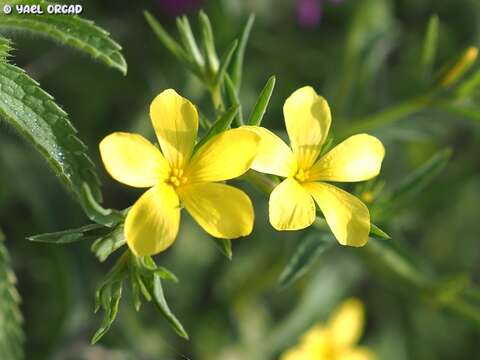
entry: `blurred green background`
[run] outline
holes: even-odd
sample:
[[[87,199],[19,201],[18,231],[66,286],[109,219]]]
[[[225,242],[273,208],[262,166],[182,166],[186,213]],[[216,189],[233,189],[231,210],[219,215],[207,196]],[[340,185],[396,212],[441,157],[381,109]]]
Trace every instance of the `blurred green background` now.
[[[82,242],[65,246],[30,243],[26,236],[76,227],[88,222],[78,205],[65,191],[39,155],[4,124],[0,124],[0,221],[16,272],[25,322],[27,359],[203,359],[214,360],[275,359],[312,324],[325,318],[344,297],[355,296],[366,302],[367,326],[363,341],[383,360],[475,359],[479,354],[480,327],[457,315],[442,311],[384,274],[373,259],[358,256],[363,250],[336,246],[318,260],[310,272],[288,289],[278,290],[276,281],[304,232],[278,233],[268,223],[266,198],[253,188],[245,188],[255,203],[256,223],[252,236],[234,242],[234,259],[228,262],[215,245],[187,215],[183,217],[180,234],[174,246],[155,258],[179,277],[180,284],[165,284],[169,303],[192,337],[188,342],[177,337],[147,302],[137,314],[126,296],[112,330],[94,347],[88,341],[100,323],[101,315],[93,315],[93,291],[113,263],[115,256],[100,265],[89,250],[90,243]],[[257,16],[247,50],[241,98],[247,115],[268,77],[276,74],[277,84],[263,125],[284,133],[282,104],[291,92],[304,85],[311,85],[330,102],[333,115],[333,135],[346,131],[358,120],[425,93],[434,78],[426,79],[420,64],[426,29],[430,16],[436,13],[440,19],[438,51],[433,68],[440,69],[469,46],[480,44],[480,3],[476,0],[346,0],[339,5],[324,1],[320,22],[307,25],[298,19],[298,3],[292,0],[206,0],[193,5],[188,13],[197,31],[197,9],[204,8],[212,22],[218,48],[223,51],[238,34],[251,11]],[[144,21],[142,10],[149,9],[171,33],[176,34],[174,18],[159,1],[91,1],[83,1],[83,16],[106,28],[123,47],[129,70],[126,77],[68,49],[34,37],[12,33],[16,49],[13,60],[42,85],[68,113],[101,173],[106,207],[126,208],[142,193],[123,186],[107,176],[100,163],[97,143],[112,131],[139,132],[153,139],[147,110],[151,100],[163,89],[173,87],[211,114],[208,96],[197,79],[190,75],[158,41]],[[469,274],[474,282],[480,280],[480,200],[480,123],[477,118],[427,105],[388,124],[368,131],[383,140],[387,153],[379,180],[393,186],[440,149],[452,147],[453,157],[443,172],[425,189],[387,219],[372,219],[393,237],[393,242],[410,250],[425,269],[441,277]],[[478,91],[457,107],[474,108],[480,99]]]

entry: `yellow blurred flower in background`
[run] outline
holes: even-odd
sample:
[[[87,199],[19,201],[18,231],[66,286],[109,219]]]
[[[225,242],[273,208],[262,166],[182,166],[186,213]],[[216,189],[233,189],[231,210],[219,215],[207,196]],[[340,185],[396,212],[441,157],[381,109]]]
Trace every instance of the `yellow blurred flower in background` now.
[[[298,230],[308,227],[314,222],[316,214],[315,202],[317,203],[334,235],[342,245],[362,246],[367,242],[370,229],[370,215],[367,207],[357,198],[335,186],[329,184],[324,181],[339,182],[352,182],[368,180],[378,175],[385,152],[383,144],[375,137],[365,134],[351,136],[324,155],[320,157],[321,150],[329,132],[331,121],[330,109],[326,100],[317,94],[313,88],[307,86],[296,90],[286,101],[283,108],[287,132],[291,143],[291,148],[277,136],[265,128],[252,126],[246,127],[261,136],[260,148],[252,166],[254,170],[286,178],[271,192],[269,204],[269,215],[272,226],[278,230]]]
[[[198,114],[194,105],[170,88],[159,94],[153,101],[150,107],[150,115],[160,147],[161,151],[141,135],[128,133],[117,132],[107,136],[100,142],[100,153],[106,169],[114,179],[129,186],[150,189],[144,193],[129,211],[125,221],[125,236],[130,249],[138,256],[152,255],[162,251],[169,247],[175,239],[179,228],[181,206],[185,208],[206,232],[217,238],[233,239],[251,234],[254,218],[253,206],[248,196],[242,191],[220,182],[240,176],[248,170],[256,154],[260,139],[258,135],[245,129],[228,130],[213,137],[202,146],[193,154],[198,128]]]
[[[325,325],[319,324],[307,331],[301,339],[299,344],[288,350],[280,357],[280,360],[376,360],[372,351],[365,347],[356,345],[360,338],[364,327],[364,311],[363,304],[357,299],[348,299],[338,307]]]

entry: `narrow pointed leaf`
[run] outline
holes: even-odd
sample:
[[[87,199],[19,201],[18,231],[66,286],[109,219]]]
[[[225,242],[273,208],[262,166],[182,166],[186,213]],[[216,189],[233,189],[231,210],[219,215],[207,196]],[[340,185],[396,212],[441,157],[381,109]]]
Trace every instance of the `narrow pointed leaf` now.
[[[275,84],[276,80],[275,76],[270,77],[262,91],[250,115],[248,123],[249,125],[260,126],[269,103]]]
[[[58,232],[41,234],[28,237],[28,240],[35,242],[53,243],[58,244],[63,244],[75,242],[81,240],[85,240],[95,238],[101,235],[102,231],[98,231],[106,228],[102,225],[96,224],[89,224],[79,228],[66,230]]]
[[[417,194],[427,187],[440,173],[445,168],[449,161],[452,153],[451,149],[443,149],[438,152],[427,161],[415,170],[401,182],[387,195],[382,199],[382,203],[395,203],[406,200]]]
[[[210,21],[208,17],[202,9],[199,14],[199,18],[202,29],[202,35],[204,50],[209,68],[212,74],[214,74],[218,71],[219,63],[218,56],[216,52],[215,47],[214,37]]]
[[[123,286],[121,281],[118,281],[108,285],[103,291],[101,295],[101,303],[102,307],[105,312],[104,317],[102,323],[100,327],[91,339],[91,343],[94,344],[98,342],[109,330],[115,319],[118,313],[119,306],[122,294],[122,286]]]
[[[144,16],[147,22],[155,34],[165,47],[176,57],[180,60],[192,66],[193,61],[184,50],[166,31],[153,15],[147,11],[145,11]]]
[[[158,274],[154,274],[153,278],[153,282],[151,292],[155,303],[157,307],[161,313],[169,323],[179,336],[188,339],[188,335],[180,322],[175,316],[170,309],[165,298],[161,282],[161,278]]]
[[[370,236],[386,240],[391,239],[390,235],[388,234],[377,226],[375,224],[371,223],[370,232]]]
[[[188,50],[188,54],[194,61],[194,62],[199,68],[203,68],[205,62],[203,57],[200,51],[194,36],[191,28],[190,23],[187,17],[184,16],[177,18],[177,27],[180,34],[181,38],[184,48]]]
[[[125,75],[127,72],[127,64],[121,52],[122,47],[111,38],[108,32],[97,26],[91,21],[83,19],[77,16],[45,13],[41,15],[31,14],[18,14],[14,11],[9,16],[2,16],[0,23],[0,29],[28,31],[39,34],[62,44],[70,46],[87,54],[105,64],[120,71]],[[44,10],[51,3],[46,1],[38,0],[26,0],[24,1],[14,1],[12,5],[16,2],[26,5],[40,4]]]
[[[285,288],[292,284],[306,273],[320,256],[336,242],[331,241],[331,235],[323,235],[312,233],[302,238],[300,242],[285,268],[280,276],[278,284],[280,288]]]
[[[254,14],[250,14],[250,15],[242,31],[237,51],[235,55],[235,58],[232,64],[232,80],[234,85],[237,92],[240,90],[242,79],[243,65],[246,48],[250,34],[252,28],[254,23],[255,18]]]
[[[5,61],[9,55],[12,50],[11,41],[8,39],[0,36],[0,61]]]
[[[435,60],[438,44],[439,20],[438,15],[432,15],[429,20],[425,37],[422,54],[422,66],[423,76],[425,79],[429,77],[433,68]]]
[[[195,145],[195,150],[197,150],[202,146],[214,136],[230,128],[232,122],[239,110],[239,106],[233,106],[225,112],[213,125],[201,140]]]
[[[226,71],[229,66],[234,52],[237,46],[238,42],[237,40],[234,40],[222,56],[220,62],[220,67],[218,71],[214,81],[214,85],[215,87],[219,87],[222,83],[224,79],[226,72]]]
[[[237,126],[241,126],[244,125],[243,115],[242,113],[242,109],[238,95],[237,90],[236,90],[232,80],[228,73],[225,76],[225,81],[224,81],[227,98],[231,106],[235,105],[239,107],[239,110],[237,115],[235,118]]]
[[[232,260],[233,254],[232,248],[231,241],[230,239],[226,239],[212,238],[214,241],[217,247],[228,260]]]

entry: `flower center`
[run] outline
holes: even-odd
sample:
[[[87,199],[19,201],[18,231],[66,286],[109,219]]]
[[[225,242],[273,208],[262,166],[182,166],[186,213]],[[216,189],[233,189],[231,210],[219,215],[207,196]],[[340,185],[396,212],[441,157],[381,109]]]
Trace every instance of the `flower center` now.
[[[296,174],[294,178],[300,182],[304,182],[308,180],[310,176],[310,174],[309,170],[307,170],[299,169]]]
[[[184,172],[183,169],[174,168],[171,171],[168,178],[167,179],[167,183],[171,184],[174,187],[178,187],[185,184],[187,182],[188,178],[184,176]]]

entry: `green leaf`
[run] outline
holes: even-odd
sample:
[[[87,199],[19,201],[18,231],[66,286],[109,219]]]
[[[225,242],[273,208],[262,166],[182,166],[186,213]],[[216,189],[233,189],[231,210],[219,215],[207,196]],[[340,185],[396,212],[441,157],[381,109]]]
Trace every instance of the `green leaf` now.
[[[439,20],[438,15],[432,15],[429,20],[425,37],[422,54],[422,66],[423,76],[425,79],[429,77],[433,68],[435,60],[438,44]]]
[[[103,236],[97,239],[91,246],[91,250],[99,260],[100,262],[104,262],[111,254],[126,244],[126,240],[124,234],[124,228],[123,224],[115,226],[114,230]]]
[[[76,197],[89,217],[95,221],[107,225],[115,224],[123,218],[120,214],[112,210],[103,209],[98,203],[101,199],[101,193],[99,183],[93,163],[87,154],[87,147],[77,136],[77,131],[70,122],[66,113],[54,101],[53,97],[40,88],[38,83],[27,75],[23,70],[13,65],[0,62],[0,117],[15,128],[20,134],[25,139],[37,149],[64,184]]]
[[[223,82],[226,72],[226,71],[229,66],[234,52],[238,44],[238,40],[234,40],[227,49],[222,56],[220,62],[220,67],[218,71],[214,80],[214,87],[220,87]]]
[[[9,39],[4,38],[0,36],[0,61],[5,61],[11,51],[12,51],[11,42]]]
[[[234,85],[237,92],[239,92],[241,85],[242,80],[243,64],[245,54],[246,46],[247,45],[251,30],[253,26],[255,18],[254,14],[250,14],[250,15],[242,31],[240,39],[238,48],[232,66],[232,80]]]
[[[16,288],[16,279],[10,262],[10,258],[7,249],[4,245],[4,236],[0,229],[0,359],[19,360],[24,359],[24,352],[23,348],[24,342],[24,335],[22,327],[23,319],[19,306],[20,298]]]
[[[121,46],[113,40],[111,38],[108,32],[95,25],[92,21],[86,20],[79,17],[70,15],[48,14],[39,15],[31,14],[18,14],[13,11],[10,15],[1,17],[0,24],[0,30],[13,30],[30,31],[45,36],[62,44],[70,46],[86,53],[110,67],[118,69],[125,75],[127,72],[127,64],[121,52]],[[44,8],[51,2],[34,0],[15,1],[26,5],[39,4]]]
[[[207,63],[212,74],[214,74],[218,71],[219,63],[218,56],[216,52],[215,47],[214,37],[210,21],[208,17],[202,9],[199,13],[199,18],[202,30],[202,36],[204,48],[204,51],[206,55]]]
[[[213,125],[205,135],[196,145],[194,152],[200,148],[214,136],[230,128],[232,122],[239,110],[239,106],[233,106],[225,112]]]
[[[187,49],[187,52],[194,62],[198,67],[198,68],[203,69],[205,61],[199,49],[192,31],[189,20],[186,16],[182,16],[177,18],[177,26],[184,48]]]
[[[164,317],[180,337],[187,339],[189,338],[187,333],[180,322],[175,316],[170,309],[165,298],[161,282],[161,278],[158,274],[154,274],[153,278],[153,282],[150,289],[154,302],[158,309]]]
[[[144,11],[144,15],[147,22],[155,34],[165,47],[178,59],[183,62],[189,67],[193,70],[194,68],[194,62],[185,51],[165,30],[160,23],[156,20],[154,16],[149,13],[148,11]]]
[[[228,73],[225,76],[225,81],[224,81],[227,98],[232,107],[233,106],[235,105],[239,106],[239,110],[237,115],[235,119],[236,121],[237,126],[241,126],[244,125],[242,110],[242,109],[238,95],[237,90],[236,90],[232,80]]]
[[[288,263],[280,276],[278,284],[280,288],[285,288],[292,284],[306,273],[320,256],[335,243],[331,238],[331,235],[310,233],[303,237],[294,252]]]
[[[469,77],[459,85],[457,90],[456,93],[456,97],[461,98],[467,97],[469,95],[480,86],[480,69],[478,69]]]
[[[98,230],[105,229],[105,227],[101,225],[97,224],[89,224],[79,228],[66,230],[58,232],[41,234],[28,237],[27,239],[34,242],[38,242],[59,244],[63,244],[75,242],[80,240],[93,239],[99,237]]]
[[[445,168],[449,161],[452,153],[451,149],[443,149],[438,152],[427,161],[415,170],[405,178],[396,186],[392,189],[390,193],[382,197],[381,205],[386,204],[388,208],[393,205],[397,206],[400,202],[404,202],[409,200],[415,195],[419,193],[427,187],[441,172]]]
[[[275,84],[276,80],[275,76],[270,77],[262,91],[250,115],[248,123],[249,125],[260,126],[264,115],[268,106]]]
[[[390,235],[389,235],[384,231],[377,226],[375,224],[371,223],[370,230],[370,236],[376,237],[377,238],[386,240],[391,239]]]
[[[230,239],[226,239],[212,238],[214,242],[217,247],[228,260],[232,260],[233,254],[232,248],[231,241]]]

